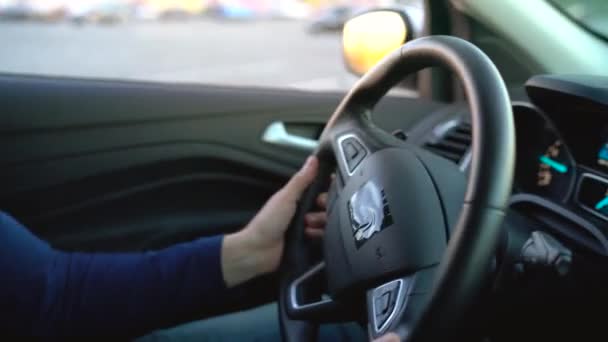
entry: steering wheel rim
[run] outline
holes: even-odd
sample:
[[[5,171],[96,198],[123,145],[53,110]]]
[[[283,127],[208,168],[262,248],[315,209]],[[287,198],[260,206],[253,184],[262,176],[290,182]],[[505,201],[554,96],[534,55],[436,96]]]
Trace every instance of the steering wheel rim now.
[[[397,332],[404,340],[424,340],[451,333],[459,315],[467,309],[483,283],[501,235],[501,227],[511,190],[515,159],[515,136],[510,100],[500,74],[489,58],[475,46],[461,39],[447,36],[431,36],[409,42],[385,58],[357,82],[338,107],[326,125],[315,153],[320,159],[320,175],[304,195],[288,232],[281,270],[279,313],[283,338],[288,341],[314,340],[318,324],[300,319],[304,316],[294,306],[294,283],[310,266],[313,258],[304,238],[303,216],[312,207],[316,196],[324,187],[330,174],[336,167],[341,176],[347,174],[342,191],[348,188],[348,182],[380,164],[390,164],[408,171],[406,178],[419,178],[408,182],[408,189],[431,190],[431,183],[437,193],[426,196],[418,193],[430,207],[434,206],[444,214],[445,228],[451,233],[443,244],[437,242],[439,221],[425,218],[413,211],[407,214],[426,227],[416,229],[407,226],[398,232],[421,241],[399,240],[410,252],[387,247],[386,258],[406,255],[403,262],[391,261],[387,267],[381,256],[372,262],[387,272],[350,270],[353,274],[359,272],[358,278],[344,280],[332,275],[327,281],[336,297],[349,298],[367,285],[368,314],[376,310],[374,292],[383,287],[368,288],[382,279],[393,279],[392,286],[400,286],[391,302],[398,317],[380,330],[369,325],[370,337],[374,338],[389,331]],[[453,72],[461,82],[470,106],[473,133],[468,184],[453,180],[445,181],[438,175],[450,169],[452,164],[401,141],[380,130],[371,121],[371,111],[378,101],[406,75],[432,66],[442,66]],[[365,246],[361,247],[341,234],[339,238],[329,238],[326,232],[325,255],[331,273],[340,273],[337,247],[346,250],[343,265],[370,258]],[[364,136],[360,142],[366,155],[355,167],[353,176],[344,156],[344,136],[349,133]],[[336,200],[340,208],[349,206],[350,222],[344,222],[344,213],[336,229],[345,231],[358,225],[352,213],[354,200],[369,183],[375,184],[371,175],[349,193],[349,199]],[[330,301],[306,311],[320,316],[339,315],[352,310],[351,305]],[[458,197],[459,188],[465,189],[461,205],[453,219],[448,218],[448,204]],[[381,241],[384,235],[396,238],[398,229],[388,227],[370,233],[379,236],[363,241]],[[378,167],[375,174],[390,173],[390,169]],[[393,160],[401,158],[401,154],[411,154],[405,159],[391,164]],[[405,273],[416,275],[409,278],[397,278]],[[378,312],[368,318],[375,323]],[[384,188],[369,191],[384,194]],[[398,298],[405,286],[408,292]],[[383,214],[378,210],[376,217],[381,218]],[[426,170],[430,184],[423,175]],[[399,216],[400,212],[393,212],[392,216]],[[329,230],[333,230],[330,217]],[[304,292],[301,297],[311,297]],[[398,156],[394,149],[401,149]],[[357,254],[366,254],[366,259]]]

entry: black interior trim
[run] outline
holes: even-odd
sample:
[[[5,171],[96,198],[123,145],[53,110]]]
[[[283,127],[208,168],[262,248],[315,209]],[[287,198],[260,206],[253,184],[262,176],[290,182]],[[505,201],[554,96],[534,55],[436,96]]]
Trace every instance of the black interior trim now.
[[[524,211],[529,210],[533,210],[537,214],[533,216],[539,219],[551,219],[547,215],[547,213],[554,217],[559,217],[562,222],[557,222],[553,219],[546,225],[560,234],[575,242],[600,255],[608,256],[608,240],[604,234],[593,224],[582,217],[542,197],[531,194],[517,194],[512,196],[510,202],[510,206],[516,209]],[[542,215],[541,211],[545,211],[545,215]]]

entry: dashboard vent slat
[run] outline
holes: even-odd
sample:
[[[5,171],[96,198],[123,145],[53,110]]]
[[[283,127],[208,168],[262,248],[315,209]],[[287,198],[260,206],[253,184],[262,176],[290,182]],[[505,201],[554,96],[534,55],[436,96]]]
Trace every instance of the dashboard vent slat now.
[[[431,140],[425,143],[424,147],[431,152],[448,159],[458,164],[463,158],[470,147],[472,139],[472,129],[469,123],[461,121],[455,124],[453,122],[448,129],[442,128],[438,130],[444,134],[436,136]]]
[[[467,145],[470,145],[471,141],[471,132],[467,133],[462,133],[455,131],[453,133],[449,134],[449,138],[450,138],[456,141],[463,143]]]
[[[448,151],[442,150],[442,149],[430,146],[427,146],[427,149],[432,152],[443,157],[453,161],[458,162],[460,158],[459,154],[452,153]]]
[[[470,123],[464,122],[460,122],[456,129],[457,132],[465,133],[466,134],[471,135],[472,131],[472,127]]]

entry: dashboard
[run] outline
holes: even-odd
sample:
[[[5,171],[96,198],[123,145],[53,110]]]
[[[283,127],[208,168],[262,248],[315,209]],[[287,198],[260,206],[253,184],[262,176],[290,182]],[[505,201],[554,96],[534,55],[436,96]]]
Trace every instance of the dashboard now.
[[[516,131],[517,150],[516,174],[514,188],[514,193],[525,193],[537,195],[561,206],[591,221],[597,226],[603,228],[608,227],[608,102],[608,80],[602,77],[562,76],[539,76],[529,80],[526,86],[530,102],[513,102],[513,109]]]
[[[608,118],[601,118],[588,113],[573,113],[567,116],[557,117],[559,124],[553,120],[553,116],[528,103],[514,103],[513,107],[517,131],[517,160],[514,193],[528,193],[535,194],[574,209],[581,209],[603,220],[608,220]]]
[[[504,224],[504,237],[497,248],[496,259],[496,277],[492,286],[496,307],[493,313],[488,315],[494,324],[491,341],[531,340],[538,334],[536,340],[562,340],[566,331],[576,331],[574,340],[581,339],[580,333],[595,332],[602,334],[603,320],[587,313],[604,309],[608,298],[606,294],[608,251],[608,77],[561,75],[539,75],[528,80],[523,89],[511,89],[511,96],[516,138],[516,158],[512,193]],[[455,162],[463,173],[468,173],[471,162],[472,128],[469,108],[462,104],[449,104],[428,115],[405,133],[406,140],[432,153]]]
[[[493,312],[488,315],[493,336],[487,340],[505,341],[534,340],[530,336],[538,336],[535,340],[562,340],[567,330],[575,333],[573,340],[581,340],[581,334],[602,334],[602,318],[588,313],[604,309],[608,300],[606,289],[608,282],[608,197],[608,77],[560,75],[540,75],[528,79],[522,93],[519,88],[510,90],[516,138],[516,155],[512,194],[504,222],[504,237],[497,248],[495,278],[492,284]],[[457,164],[463,173],[467,174],[471,163],[472,130],[469,107],[457,103],[444,106],[424,118],[404,134],[407,141]]]
[[[533,225],[545,227],[560,237],[601,255],[608,255],[608,78],[594,76],[542,75],[531,78],[525,85],[526,95],[512,96],[513,111],[516,133],[516,161],[511,210],[532,219]],[[432,152],[458,163],[465,173],[470,162],[471,128],[467,107],[451,105],[428,117],[408,133],[408,139]]]

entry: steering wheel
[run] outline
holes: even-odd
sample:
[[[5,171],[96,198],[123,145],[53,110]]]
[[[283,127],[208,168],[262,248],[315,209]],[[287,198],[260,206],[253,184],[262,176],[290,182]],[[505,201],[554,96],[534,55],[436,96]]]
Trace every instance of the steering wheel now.
[[[515,155],[514,125],[509,96],[497,69],[482,51],[464,40],[446,36],[431,36],[409,42],[385,58],[354,85],[329,120],[322,134],[315,154],[320,160],[319,175],[301,199],[287,236],[285,252],[282,260],[279,307],[282,334],[286,341],[314,341],[319,323],[354,320],[361,311],[371,339],[392,332],[397,333],[403,341],[435,340],[448,336],[460,327],[459,320],[475,301],[491,268],[512,186]],[[458,77],[466,94],[472,117],[472,136],[471,162],[468,177],[452,162],[428,152],[418,146],[396,138],[375,126],[371,120],[372,109],[388,90],[410,73],[432,66],[446,67]],[[304,236],[304,216],[313,206],[314,200],[334,170],[337,176],[330,189],[327,212],[328,222],[323,244],[323,261],[313,265],[313,253]],[[319,295],[317,278],[324,279],[326,296]]]

